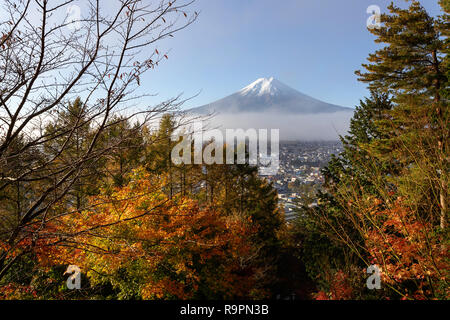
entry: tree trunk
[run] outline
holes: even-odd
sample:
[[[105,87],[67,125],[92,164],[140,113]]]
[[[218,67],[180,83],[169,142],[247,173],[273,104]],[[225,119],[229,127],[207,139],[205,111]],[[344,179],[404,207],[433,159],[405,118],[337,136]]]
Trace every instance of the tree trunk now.
[[[441,86],[440,76],[442,75],[440,68],[440,63],[437,56],[437,50],[433,50],[432,54],[433,62],[433,67],[435,72],[437,76],[435,83],[436,93],[435,92],[434,102],[436,110],[437,117],[440,123],[439,122],[440,129],[438,141],[439,159],[441,171],[447,169],[446,163],[445,150],[443,141],[444,137],[446,137],[445,133],[446,129],[446,123],[444,122],[441,103],[441,98],[440,94]],[[440,206],[440,228],[444,230],[446,226],[447,204],[447,188],[445,179],[444,172],[441,172],[440,175],[439,198]]]

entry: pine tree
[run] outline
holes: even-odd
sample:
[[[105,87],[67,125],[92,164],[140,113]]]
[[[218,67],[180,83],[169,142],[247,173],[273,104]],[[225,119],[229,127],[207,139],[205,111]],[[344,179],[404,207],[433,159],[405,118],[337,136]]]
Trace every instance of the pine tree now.
[[[381,15],[381,28],[369,30],[377,36],[376,42],[386,45],[368,57],[370,63],[364,65],[366,72],[357,71],[360,80],[367,83],[373,94],[356,108],[350,127],[349,135],[343,138],[344,152],[331,160],[324,171],[326,192],[320,195],[319,207],[306,212],[310,225],[304,223],[320,240],[325,235],[329,250],[344,258],[335,260],[335,267],[344,269],[353,265],[359,268],[375,263],[381,264],[386,286],[390,289],[383,293],[390,297],[441,297],[446,294],[442,287],[448,285],[448,264],[435,258],[446,250],[446,238],[448,167],[448,22],[448,14],[438,19],[430,17],[418,1],[413,1],[408,9],[401,9],[391,4],[389,8],[390,14]],[[306,251],[321,264],[324,249],[309,243]],[[414,274],[413,278],[403,279],[406,274]],[[359,261],[352,259],[353,254],[358,257]],[[442,2],[443,7],[449,4]]]
[[[48,183],[53,183],[59,178],[60,174],[58,174],[59,168],[69,166],[77,159],[81,159],[88,149],[92,138],[92,134],[86,109],[86,107],[79,97],[78,97],[63,110],[59,112],[54,122],[49,123],[45,130],[47,135],[56,136],[51,142],[44,145],[44,150],[46,155],[51,158],[53,157],[57,158],[53,165],[52,172],[49,176]],[[85,165],[77,173],[79,177],[65,197],[68,205],[78,209],[82,208],[87,202],[88,197],[97,193],[98,184],[100,179],[99,172],[100,162],[87,161]]]
[[[145,146],[143,133],[144,129],[139,123],[131,124],[125,117],[115,117],[110,121],[109,126],[103,139],[108,141],[108,143],[113,146],[105,156],[107,160],[105,162],[104,175],[111,178],[111,184],[107,178],[105,183],[118,187],[124,187],[128,182],[129,174],[140,165],[143,159]]]
[[[148,138],[149,141],[149,145],[146,151],[146,169],[155,174],[167,173],[169,178],[168,183],[168,189],[169,197],[172,197],[175,193],[175,167],[171,159],[172,148],[177,144],[171,140],[176,127],[176,122],[173,115],[169,114],[164,114],[161,119],[158,130]]]
[[[308,273],[322,291],[330,291],[331,281],[337,273],[343,270],[348,274],[356,277],[361,274],[360,270],[365,266],[364,262],[367,258],[364,247],[364,240],[358,229],[360,222],[355,221],[349,213],[352,208],[348,200],[354,197],[363,197],[379,195],[380,191],[379,186],[395,168],[391,161],[382,161],[370,155],[370,145],[384,138],[386,134],[379,128],[379,122],[384,120],[393,105],[387,94],[372,90],[371,96],[362,100],[355,110],[348,134],[340,139],[344,150],[338,155],[333,155],[331,160],[322,170],[325,181],[317,196],[318,207],[303,207],[294,225],[291,237],[295,238],[297,242],[302,243],[299,255]],[[355,290],[355,298],[361,293]]]
[[[383,48],[370,55],[368,59],[371,64],[363,64],[367,72],[356,71],[360,80],[369,84],[369,88],[391,94],[395,107],[388,118],[384,122],[384,131],[388,136],[375,145],[374,149],[386,157],[395,157],[403,168],[409,168],[415,165],[418,158],[426,154],[434,158],[427,161],[437,163],[433,167],[434,172],[427,172],[438,178],[439,218],[442,230],[446,225],[447,216],[448,150],[449,131],[448,112],[448,97],[446,93],[448,89],[448,23],[442,23],[437,19],[430,16],[418,1],[413,1],[408,9],[402,9],[391,4],[388,8],[391,13],[381,15],[382,27],[369,30],[378,38],[374,42],[386,44]],[[443,19],[448,21],[448,15],[444,15]],[[449,5],[442,1],[442,7]]]

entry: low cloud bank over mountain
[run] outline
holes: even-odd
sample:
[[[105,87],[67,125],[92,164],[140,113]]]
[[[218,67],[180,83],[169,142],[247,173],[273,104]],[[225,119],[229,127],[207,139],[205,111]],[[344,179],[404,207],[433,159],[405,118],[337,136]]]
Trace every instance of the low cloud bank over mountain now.
[[[337,140],[340,135],[345,135],[348,130],[351,117],[354,112],[336,112],[325,114],[308,114],[304,115],[300,114],[258,113],[221,114],[217,115],[209,121],[208,127],[213,127],[221,129],[253,128],[258,129],[280,129],[280,140],[324,141]]]

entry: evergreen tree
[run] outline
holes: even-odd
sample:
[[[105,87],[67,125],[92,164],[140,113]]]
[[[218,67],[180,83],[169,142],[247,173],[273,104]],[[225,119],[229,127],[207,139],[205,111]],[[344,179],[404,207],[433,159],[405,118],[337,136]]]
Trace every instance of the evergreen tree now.
[[[137,168],[141,164],[144,159],[144,151],[145,147],[144,140],[144,128],[139,123],[131,124],[125,117],[115,117],[110,121],[109,126],[103,139],[108,141],[112,146],[108,153],[105,156],[105,158],[104,175],[110,178],[113,186],[122,187],[128,183],[128,178],[133,169]],[[110,184],[109,179],[106,179],[106,183]]]
[[[153,173],[160,174],[164,172],[168,174],[168,192],[170,198],[176,193],[175,186],[175,167],[171,159],[172,148],[176,145],[176,142],[172,141],[172,136],[176,128],[176,121],[173,115],[169,114],[164,114],[160,121],[158,130],[148,138],[149,142],[146,152],[146,169]]]
[[[444,23],[430,16],[417,0],[412,2],[408,9],[402,9],[392,4],[388,7],[390,14],[381,15],[382,27],[369,30],[378,38],[374,41],[386,45],[369,56],[369,64],[363,64],[367,72],[356,71],[362,81],[368,83],[370,88],[391,94],[395,107],[383,124],[387,137],[374,145],[374,151],[379,151],[380,156],[395,158],[401,166],[403,176],[409,175],[403,171],[412,166],[418,166],[417,159],[428,155],[428,173],[437,178],[437,187],[440,227],[445,229],[447,217],[448,152],[449,130],[447,97],[448,85],[448,56],[448,15],[443,15]],[[445,9],[445,1],[440,2]],[[430,185],[430,189],[436,188]]]
[[[375,262],[382,264],[385,283],[387,287],[382,294],[392,297],[440,297],[446,293],[442,289],[448,282],[448,265],[437,257],[439,250],[445,250],[447,241],[446,237],[448,168],[448,22],[448,14],[438,19],[430,17],[418,1],[413,1],[408,9],[401,9],[391,4],[389,8],[390,13],[381,16],[382,27],[369,30],[377,36],[376,42],[386,44],[383,48],[370,55],[368,64],[364,64],[366,72],[357,71],[361,81],[368,83],[373,95],[357,106],[350,128],[349,135],[343,138],[344,152],[338,157],[333,158],[323,172],[325,177],[325,192],[319,195],[319,207],[305,211],[306,219],[298,222],[302,228],[313,232],[304,234],[306,244],[303,251],[320,264],[330,263],[324,257],[325,249],[315,245],[313,240],[324,239],[325,246],[337,259],[333,262],[334,268],[347,271],[353,266],[358,270]],[[338,272],[325,279],[329,291],[333,291],[333,279]],[[317,265],[308,269],[317,271]],[[371,294],[363,293],[366,298]],[[401,278],[408,274],[409,278]]]
[[[46,128],[46,134],[50,136],[55,136],[57,137],[44,145],[45,154],[51,159],[53,158],[57,159],[53,164],[52,172],[49,173],[48,183],[52,184],[60,178],[59,169],[72,165],[78,159],[82,158],[86,153],[89,147],[93,135],[85,106],[79,97],[69,104],[65,110],[59,112],[54,122],[51,122]],[[79,210],[86,204],[89,196],[97,193],[100,179],[99,169],[101,165],[98,158],[97,161],[88,161],[77,173],[79,177],[65,197],[68,202],[67,205],[71,206]]]
[[[301,249],[298,253],[309,275],[316,283],[321,290],[330,291],[331,281],[339,271],[343,271],[347,274],[357,277],[361,274],[360,269],[364,267],[364,261],[368,260],[364,249],[364,242],[351,215],[348,215],[349,209],[347,200],[352,196],[363,197],[369,195],[375,196],[380,193],[379,187],[393,169],[392,163],[388,161],[375,161],[369,152],[371,143],[384,138],[384,134],[380,129],[378,123],[384,119],[393,106],[387,94],[372,91],[371,97],[363,99],[355,110],[348,134],[341,138],[344,147],[343,152],[336,156],[334,154],[326,167],[322,171],[325,181],[317,196],[318,207],[304,207],[300,210],[299,217],[294,224],[292,237],[301,245]],[[368,293],[355,290],[354,297],[361,297]]]

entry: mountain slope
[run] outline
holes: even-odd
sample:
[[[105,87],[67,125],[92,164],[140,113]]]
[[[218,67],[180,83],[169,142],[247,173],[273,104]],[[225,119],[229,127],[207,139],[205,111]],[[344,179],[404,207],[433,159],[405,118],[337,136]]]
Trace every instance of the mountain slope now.
[[[247,113],[260,113],[273,112],[287,114],[306,114],[329,113],[344,111],[351,111],[352,109],[326,103],[301,93],[294,89],[271,77],[272,78],[261,78],[242,89],[236,93],[207,105],[188,110],[188,112],[196,114],[208,114],[215,113],[224,114]]]

